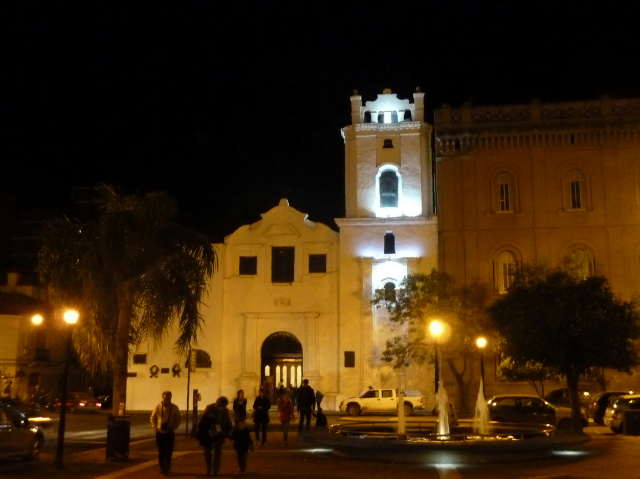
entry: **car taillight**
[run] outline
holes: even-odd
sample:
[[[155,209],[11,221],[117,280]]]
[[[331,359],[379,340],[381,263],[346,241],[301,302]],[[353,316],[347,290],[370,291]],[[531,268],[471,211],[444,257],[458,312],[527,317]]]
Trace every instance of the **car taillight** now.
[[[81,402],[80,401],[79,406],[84,407],[85,405],[85,403]]]
[[[97,407],[101,407],[101,403],[95,403],[96,408]]]

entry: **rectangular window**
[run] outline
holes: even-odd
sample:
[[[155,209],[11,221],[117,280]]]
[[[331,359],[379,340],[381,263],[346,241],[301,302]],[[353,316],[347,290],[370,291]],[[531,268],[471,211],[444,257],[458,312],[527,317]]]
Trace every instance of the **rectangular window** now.
[[[345,351],[344,354],[344,367],[347,368],[351,368],[355,367],[355,352],[353,351]]]
[[[502,289],[499,291],[504,294],[512,284],[514,279],[515,271],[515,264],[511,263],[503,263],[502,266],[503,272],[502,270],[503,280]]]
[[[510,191],[509,184],[499,184],[500,200],[500,211],[511,211],[510,204]]]
[[[581,181],[570,181],[571,201],[571,209],[582,209],[581,190]]]
[[[326,273],[327,271],[326,263],[327,255],[325,254],[309,254],[309,273]]]
[[[245,256],[240,256],[239,261],[239,275],[257,275],[257,256],[251,256],[249,257]]]
[[[272,247],[272,283],[292,283],[294,280],[294,271],[295,247]]]
[[[386,232],[384,238],[384,254],[395,254],[395,237],[393,233],[389,232]]]

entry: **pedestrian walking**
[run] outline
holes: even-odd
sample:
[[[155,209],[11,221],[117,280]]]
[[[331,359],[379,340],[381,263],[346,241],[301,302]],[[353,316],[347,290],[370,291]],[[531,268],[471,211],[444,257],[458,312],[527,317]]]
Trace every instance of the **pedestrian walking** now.
[[[306,417],[306,430],[309,431],[312,412],[315,404],[315,394],[313,388],[309,384],[308,379],[303,379],[303,385],[298,389],[297,408],[300,416],[299,425],[299,432],[301,432],[303,428],[303,423]]]
[[[234,421],[236,426],[240,420],[246,420],[247,414],[247,400],[244,396],[244,390],[239,390],[236,397],[233,402]]]
[[[319,409],[321,407],[321,403],[324,397],[323,393],[319,390],[316,390],[315,397],[315,404],[317,409]]]
[[[233,433],[234,449],[236,450],[238,466],[238,474],[244,475],[246,472],[247,463],[249,451],[253,446],[253,442],[251,439],[250,432],[245,419],[242,419],[237,422],[236,428]]]
[[[270,399],[265,394],[265,390],[260,387],[258,397],[256,397],[253,407],[254,411],[255,437],[256,442],[261,442],[264,446],[266,442],[267,436],[267,425],[269,422],[269,416],[268,412],[271,407]],[[260,429],[262,429],[262,440],[260,441]]]
[[[217,476],[221,463],[222,449],[225,438],[229,437],[231,429],[231,423],[229,411],[227,408],[229,402],[227,398],[223,396],[216,400],[216,402],[207,406],[198,424],[197,428],[196,437],[203,448],[207,471],[207,475],[213,476]]]
[[[295,417],[293,404],[287,394],[283,394],[280,399],[278,406],[278,410],[280,413],[279,419],[283,427],[283,436],[284,446],[287,446],[288,437],[288,433],[290,422],[295,421]]]
[[[162,401],[155,407],[150,418],[151,424],[156,434],[156,443],[158,451],[158,457],[161,474],[169,474],[171,469],[171,462],[175,439],[175,430],[179,427],[181,420],[180,412],[178,406],[171,402],[172,394],[169,390],[162,393]]]

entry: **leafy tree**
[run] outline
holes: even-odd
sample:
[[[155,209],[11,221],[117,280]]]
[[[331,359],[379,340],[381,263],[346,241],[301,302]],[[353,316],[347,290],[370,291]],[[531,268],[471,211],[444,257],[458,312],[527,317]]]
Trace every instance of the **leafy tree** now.
[[[449,337],[446,342],[439,344],[444,360],[455,378],[459,388],[461,400],[461,409],[468,410],[466,396],[467,384],[465,380],[473,354],[477,353],[475,339],[485,331],[488,323],[484,312],[488,296],[486,286],[476,283],[460,288],[456,286],[453,277],[444,272],[433,269],[430,274],[409,274],[402,280],[398,294],[394,297],[390,297],[383,291],[374,298],[373,302],[377,307],[385,306],[390,314],[390,322],[407,326],[406,333],[389,340],[382,354],[382,360],[393,364],[395,368],[408,366],[412,361],[433,363],[433,339],[427,335],[428,322],[436,318],[448,324]]]
[[[559,380],[559,374],[557,370],[545,367],[540,363],[533,361],[518,362],[511,357],[507,356],[503,358],[498,366],[497,373],[498,379],[505,381],[526,381],[532,386],[540,397],[543,397],[545,393],[544,388],[544,381],[549,380]]]
[[[101,186],[106,203],[104,209],[96,219],[83,223],[76,220],[65,219],[53,224],[45,234],[39,257],[39,270],[54,305],[58,307],[73,305],[80,311],[82,320],[74,333],[74,342],[81,363],[90,370],[111,370],[114,376],[114,407],[126,402],[127,363],[130,347],[149,337],[160,341],[174,320],[178,320],[180,335],[175,346],[178,353],[183,355],[197,339],[197,333],[202,321],[199,306],[214,270],[215,251],[205,235],[178,225],[174,220],[177,212],[173,198],[165,193],[150,193],[143,197],[118,195],[111,187]]]
[[[626,371],[638,364],[639,360],[634,341],[640,334],[639,319],[633,303],[621,301],[614,297],[604,277],[593,276],[584,279],[565,270],[525,265],[517,275],[507,294],[489,307],[490,319],[497,332],[503,339],[502,350],[517,364],[538,363],[559,373],[566,378],[568,387],[571,391],[572,411],[572,430],[581,431],[580,405],[577,390],[579,377],[591,367],[608,367]]]

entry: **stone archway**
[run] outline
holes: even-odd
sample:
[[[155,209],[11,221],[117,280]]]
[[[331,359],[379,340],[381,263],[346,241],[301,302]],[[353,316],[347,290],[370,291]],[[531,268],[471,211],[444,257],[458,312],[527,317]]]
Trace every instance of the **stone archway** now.
[[[270,399],[274,402],[277,398],[276,394],[276,390],[281,380],[284,382],[285,386],[292,384],[296,388],[300,386],[303,370],[303,350],[302,345],[298,339],[293,334],[286,332],[277,332],[268,336],[263,343],[261,350],[261,384],[268,385]]]

